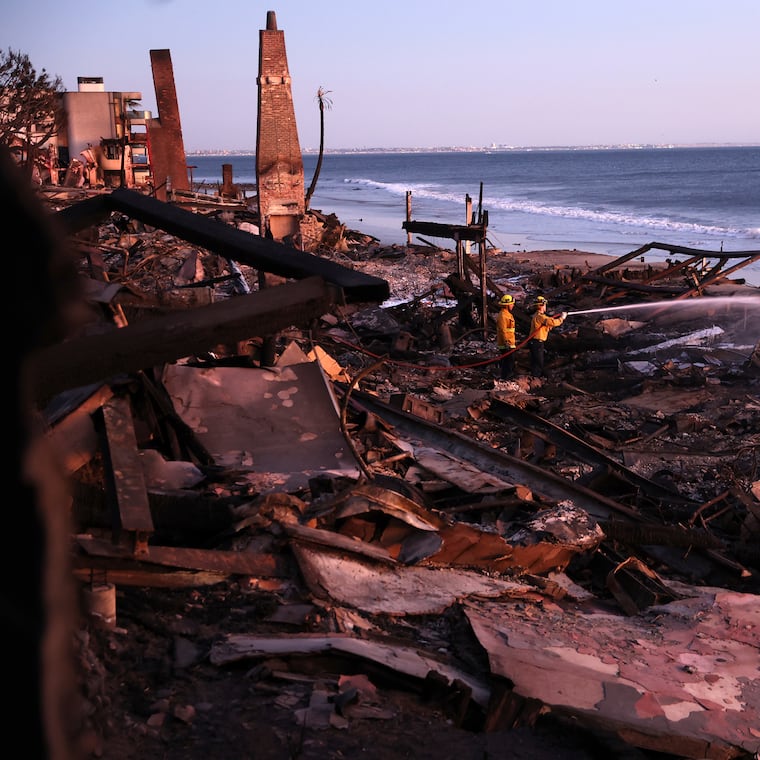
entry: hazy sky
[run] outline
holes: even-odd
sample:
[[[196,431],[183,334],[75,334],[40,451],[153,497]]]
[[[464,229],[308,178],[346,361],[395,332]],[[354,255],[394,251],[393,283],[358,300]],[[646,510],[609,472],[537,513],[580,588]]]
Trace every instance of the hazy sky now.
[[[125,4],[90,0],[4,0],[0,30],[0,47],[26,53],[37,70],[61,76],[65,90],[77,90],[77,76],[103,76],[106,90],[142,92],[142,107],[157,116],[149,50],[170,49],[186,150],[255,148],[259,31],[265,28],[267,11],[273,10],[284,34],[302,150],[319,146],[318,87],[326,89],[333,106],[326,113],[326,148],[473,146],[551,146],[626,144],[760,143],[760,0],[393,0],[290,0],[281,4],[251,0],[132,0]]]

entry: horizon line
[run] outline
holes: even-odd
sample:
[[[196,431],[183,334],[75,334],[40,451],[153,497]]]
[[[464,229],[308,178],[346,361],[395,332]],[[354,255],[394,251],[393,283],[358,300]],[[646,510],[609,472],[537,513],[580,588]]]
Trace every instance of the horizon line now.
[[[541,146],[518,146],[499,144],[492,144],[488,146],[438,146],[416,147],[373,147],[351,148],[324,148],[324,154],[366,153],[459,152],[519,152],[573,150],[656,149],[723,147],[760,147],[760,143],[742,142],[704,142],[700,143],[631,143]],[[229,149],[210,148],[187,150],[186,155],[255,155],[255,148],[241,148]],[[302,154],[315,154],[319,152],[317,148],[303,148]]]

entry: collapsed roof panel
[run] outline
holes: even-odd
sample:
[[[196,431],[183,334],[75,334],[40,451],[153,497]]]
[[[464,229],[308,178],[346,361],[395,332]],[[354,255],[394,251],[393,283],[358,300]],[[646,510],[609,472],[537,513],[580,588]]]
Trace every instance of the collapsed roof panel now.
[[[294,490],[308,487],[309,478],[319,474],[329,473],[355,478],[360,475],[358,465],[341,430],[336,407],[317,362],[305,362],[270,371],[233,367],[207,369],[178,364],[165,367],[163,382],[183,420],[196,431],[199,439],[210,452],[218,465],[235,471],[240,479],[250,480],[261,493],[273,489]]]

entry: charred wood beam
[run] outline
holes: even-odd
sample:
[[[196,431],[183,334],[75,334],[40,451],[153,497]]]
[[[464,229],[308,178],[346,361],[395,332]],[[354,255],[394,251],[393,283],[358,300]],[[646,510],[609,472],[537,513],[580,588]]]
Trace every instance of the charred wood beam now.
[[[514,685],[509,681],[492,676],[493,685],[484,727],[487,732],[508,731],[523,726],[531,726],[535,725],[544,706],[539,700],[522,697],[514,691]]]
[[[96,558],[88,558],[83,561],[76,558],[72,562],[72,576],[83,583],[92,584],[94,579],[103,579],[118,586],[132,586],[175,589],[196,588],[215,585],[226,581],[229,576],[217,572],[182,570],[151,565],[135,567],[138,563],[127,560],[116,560]]]
[[[451,453],[483,470],[511,482],[525,484],[535,493],[546,499],[559,501],[569,499],[598,519],[607,519],[612,515],[618,515],[639,522],[642,518],[639,512],[554,473],[490,447],[481,444],[456,431],[449,430],[442,426],[428,422],[382,402],[369,394],[354,389],[352,396],[353,402],[383,419],[400,431],[406,432],[412,438]]]
[[[678,272],[686,269],[694,265],[704,257],[698,256],[700,257],[692,257],[677,263],[670,267],[656,271],[652,276],[644,280],[643,279],[643,284],[650,285],[659,280],[666,279]]]
[[[69,234],[74,234],[101,221],[115,210],[226,258],[230,258],[260,270],[287,278],[301,279],[317,276],[341,288],[347,301],[370,302],[382,302],[391,294],[387,280],[344,267],[337,263],[263,237],[258,236],[132,190],[116,189],[110,193],[90,198],[58,212],[56,216]]]
[[[692,257],[664,269],[658,271],[652,276],[639,283],[642,286],[656,287],[660,290],[659,286],[653,286],[653,283],[662,280],[666,280],[676,275],[677,273],[687,269],[703,257]],[[626,292],[618,289],[605,297],[604,302],[608,303],[624,296]]]
[[[721,272],[714,268],[707,273],[704,278],[698,281],[697,286],[686,293],[682,294],[679,298],[685,298],[696,293],[701,294],[701,290],[708,286],[725,278],[735,272],[760,259],[760,252],[758,254],[747,259],[730,267],[726,270]]]
[[[485,240],[486,225],[455,225],[431,222],[405,221],[401,226],[409,233],[419,233],[429,235],[436,237],[452,239],[459,241],[482,242]]]
[[[714,258],[725,259],[744,258],[760,256],[760,250],[727,252],[719,251],[708,251],[687,247],[656,242],[651,242],[645,245],[593,270],[596,275],[615,269],[625,263],[652,250],[663,250],[675,254],[680,254],[702,258]]]
[[[127,561],[135,559],[121,547],[103,540],[80,534],[76,539],[78,546],[88,556],[80,555],[75,559],[78,567],[96,567],[107,570],[110,565],[105,560],[112,560],[115,568],[145,569],[154,566],[170,567],[221,573],[225,575],[248,575],[271,578],[292,576],[292,566],[282,557],[266,553],[198,549],[181,547],[155,546],[147,547],[146,553],[131,564]]]
[[[716,266],[709,270],[702,279],[695,278],[695,286],[686,290],[675,297],[675,300],[681,300],[696,296],[703,296],[703,290],[710,285],[724,279],[734,272],[760,259],[760,253],[754,256],[730,267],[724,271],[719,271],[720,266]],[[662,313],[665,307],[652,313],[651,318],[654,319]]]
[[[690,548],[695,547],[706,549],[726,549],[725,543],[718,538],[702,529],[688,529],[677,525],[673,526],[633,524],[624,524],[619,521],[600,521],[600,526],[608,538],[628,544],[641,546],[650,545],[659,545]]]
[[[498,511],[520,509],[530,509],[537,512],[543,505],[531,499],[524,499],[518,496],[498,498],[487,498],[480,501],[475,501],[448,507],[437,507],[438,511],[450,515],[461,514],[459,513],[470,514],[480,512]]]
[[[482,723],[482,713],[480,709],[472,710],[476,706],[472,698],[472,688],[460,679],[455,679],[451,681],[444,675],[431,670],[424,680],[421,691],[422,697],[427,704],[436,706],[456,728],[479,727]]]
[[[625,481],[638,488],[640,492],[652,498],[672,503],[692,504],[696,507],[696,503],[679,493],[645,478],[581,439],[544,419],[513,405],[496,398],[492,398],[489,411],[501,419],[510,421],[546,436],[549,441],[583,462],[596,466],[600,465],[615,473]]]
[[[651,242],[589,272],[579,278],[581,281],[596,282],[618,289],[617,293],[606,299],[611,300],[620,296],[619,289],[653,293],[670,293],[682,298],[690,297],[701,288],[726,277],[730,274],[760,259],[760,250],[727,252],[703,250],[681,246],[655,242]],[[659,273],[654,277],[642,284],[634,284],[601,276],[617,269],[627,262],[644,254],[651,250],[663,250],[678,255],[685,255],[689,257],[688,262],[679,262]],[[697,288],[688,289],[660,287],[649,285],[652,281],[663,279],[685,269],[689,264],[703,259],[708,260],[719,260],[699,283]],[[742,260],[724,272],[720,271],[725,263],[736,259]]]
[[[668,294],[678,296],[691,292],[691,289],[686,289],[681,286],[677,287],[673,286],[662,286],[648,285],[598,276],[591,274],[586,274],[579,277],[582,281],[598,283],[608,287],[620,290],[633,291],[658,294]]]
[[[30,353],[26,368],[26,383],[32,398],[38,401],[47,400],[62,391],[105,380],[119,373],[130,373],[206,351],[221,343],[243,340],[258,335],[269,335],[293,325],[304,325],[326,312],[337,300],[335,291],[318,277],[263,289],[249,295],[239,296],[206,306],[182,311],[132,324],[100,334],[74,338]]]
[[[107,486],[114,518],[114,531],[129,540],[134,556],[145,556],[149,539],[154,530],[142,464],[139,455],[129,399],[117,397],[110,400],[102,407],[102,423],[101,430],[104,460],[107,464]]]
[[[653,605],[668,603],[679,597],[662,582],[656,573],[635,557],[628,557],[613,565],[607,572],[605,580],[605,587],[610,591],[626,614],[632,616]],[[609,555],[604,555],[605,547],[600,547],[598,551],[600,562],[612,560]]]

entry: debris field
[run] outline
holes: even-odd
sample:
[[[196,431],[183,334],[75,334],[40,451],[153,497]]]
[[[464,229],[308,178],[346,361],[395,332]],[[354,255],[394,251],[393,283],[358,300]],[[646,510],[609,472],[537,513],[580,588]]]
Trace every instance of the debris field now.
[[[487,275],[473,254],[418,240],[408,246],[385,246],[314,211],[330,242],[307,252],[256,237],[254,214],[243,204],[163,204],[120,189],[107,195],[56,192],[40,204],[65,234],[79,286],[72,330],[31,352],[28,391],[41,428],[39,442],[60,465],[68,494],[69,566],[81,609],[77,622],[78,745],[86,756],[113,758],[345,757],[584,758],[748,758],[760,752],[760,552],[760,357],[760,296],[755,288],[705,268],[706,257],[675,251],[667,264],[565,251],[485,251]],[[531,377],[527,345],[531,307],[538,294],[569,318],[547,339],[547,377]],[[506,292],[516,298],[516,377],[500,381],[494,327],[498,298]]]

